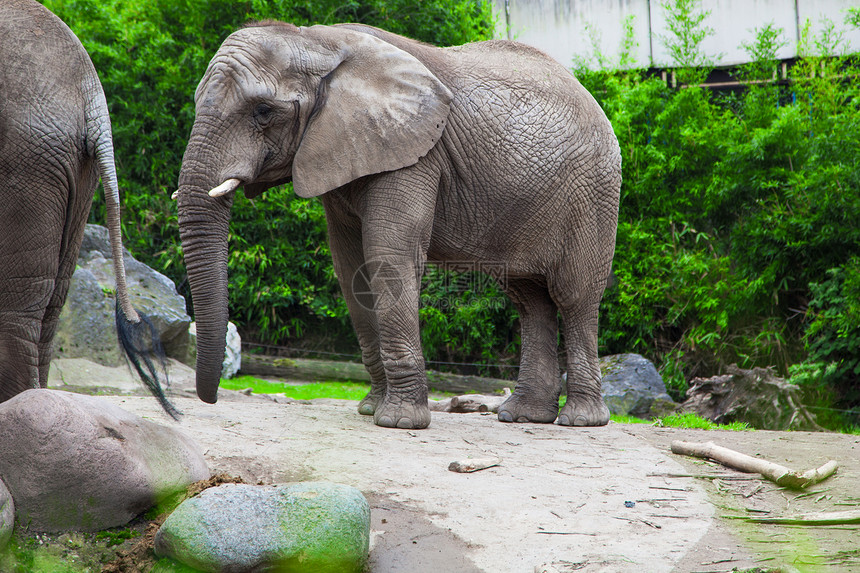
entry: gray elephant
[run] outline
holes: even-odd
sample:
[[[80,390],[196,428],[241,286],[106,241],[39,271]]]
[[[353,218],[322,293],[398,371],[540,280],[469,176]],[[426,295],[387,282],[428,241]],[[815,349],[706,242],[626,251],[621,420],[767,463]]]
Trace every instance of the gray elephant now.
[[[279,22],[262,22],[235,32],[219,47],[196,91],[196,118],[183,160],[177,193],[180,231],[198,326],[197,394],[206,402],[216,401],[227,320],[227,240],[233,191],[241,185],[249,198],[289,180],[300,197],[320,196],[325,207],[333,262],[373,384],[358,409],[383,427],[423,428],[429,425],[428,391],[419,333],[419,284],[424,262],[488,262],[504,268],[501,284],[520,313],[523,357],[516,389],[498,411],[501,421],[604,426],[610,415],[602,399],[597,354],[598,307],[612,267],[621,179],[621,158],[616,136],[600,107],[568,70],[537,50],[514,42],[492,41],[441,49],[363,25],[297,27]],[[557,355],[559,311],[562,317],[567,359],[567,402],[559,413],[560,382]],[[363,303],[356,295],[363,291],[374,293],[373,304]]]
[[[157,334],[148,320],[131,306],[126,287],[120,230],[119,199],[110,121],[104,93],[92,63],[77,37],[61,20],[34,0],[2,0],[0,7],[0,195],[0,402],[28,389],[46,386],[53,338],[75,266],[94,193],[100,177],[104,185],[117,288],[117,328],[122,347],[134,367],[164,408],[175,417],[176,411],[165,398],[159,382],[163,359]]]

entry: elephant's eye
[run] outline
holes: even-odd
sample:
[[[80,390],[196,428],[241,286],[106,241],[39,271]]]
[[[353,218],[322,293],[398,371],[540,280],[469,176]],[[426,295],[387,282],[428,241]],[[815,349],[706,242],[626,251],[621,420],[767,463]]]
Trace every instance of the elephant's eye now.
[[[254,116],[257,121],[261,126],[265,126],[271,120],[273,113],[272,107],[265,103],[260,103],[255,106],[254,111]]]

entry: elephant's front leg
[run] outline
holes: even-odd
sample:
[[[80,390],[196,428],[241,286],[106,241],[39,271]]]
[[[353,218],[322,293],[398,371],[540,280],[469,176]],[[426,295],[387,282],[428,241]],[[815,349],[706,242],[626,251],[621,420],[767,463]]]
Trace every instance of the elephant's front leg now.
[[[425,165],[421,161],[411,168],[383,174],[374,180],[359,200],[366,276],[370,284],[376,321],[380,356],[386,379],[386,390],[374,413],[374,422],[380,426],[413,429],[426,428],[430,423],[427,383],[419,329],[419,287],[432,231],[439,173],[432,171],[432,163]]]
[[[420,339],[418,310],[420,265],[415,256],[388,256],[368,260],[366,264],[373,294],[378,328],[380,354],[387,381],[386,391],[381,401],[375,408],[374,421],[378,426],[412,429],[426,428],[430,422],[430,413],[428,405],[428,388]]]
[[[329,242],[336,274],[347,304],[350,316],[362,353],[362,361],[371,378],[371,389],[358,406],[359,413],[365,415],[373,415],[386,392],[387,381],[380,354],[379,339],[371,287],[364,260],[360,222],[346,213],[335,197],[330,195],[323,198],[328,221]]]

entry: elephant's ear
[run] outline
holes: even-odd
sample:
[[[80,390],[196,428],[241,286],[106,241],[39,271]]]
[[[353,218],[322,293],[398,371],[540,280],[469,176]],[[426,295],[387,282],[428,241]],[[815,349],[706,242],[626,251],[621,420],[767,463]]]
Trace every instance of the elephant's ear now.
[[[318,196],[363,176],[402,168],[414,164],[436,144],[446,125],[452,95],[448,88],[414,56],[374,36],[342,28],[315,26],[304,31],[319,35],[323,42],[337,46],[338,56],[331,72],[323,78],[317,96],[317,108],[309,121],[294,159],[292,175],[295,193],[303,197]]]

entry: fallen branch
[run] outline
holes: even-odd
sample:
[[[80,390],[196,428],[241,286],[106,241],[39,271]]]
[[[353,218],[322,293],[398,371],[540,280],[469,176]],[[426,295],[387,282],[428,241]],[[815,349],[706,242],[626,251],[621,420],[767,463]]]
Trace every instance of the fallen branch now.
[[[752,476],[739,476],[727,474],[692,474],[670,473],[647,473],[647,477],[683,478],[709,479],[711,480],[720,479],[731,481],[755,480],[759,478]]]
[[[772,462],[752,457],[733,450],[716,445],[712,442],[698,443],[679,441],[672,441],[671,448],[672,453],[710,459],[729,467],[748,473],[759,473],[765,478],[781,486],[796,489],[804,489],[810,485],[821,481],[829,477],[837,470],[838,464],[833,459],[819,468],[801,473]]]
[[[457,396],[438,401],[430,400],[429,404],[431,411],[436,411],[460,413],[481,412],[497,412],[502,403],[512,394],[509,388],[504,388],[504,395],[495,395],[469,394]]]
[[[639,518],[632,518],[612,516],[616,519],[623,520],[627,521],[631,523],[642,523],[656,529],[661,529],[662,527],[661,525]]]
[[[455,461],[450,463],[448,469],[453,472],[464,473],[470,473],[491,467],[498,466],[501,461],[499,458],[476,458],[460,461]]]
[[[450,406],[451,398],[444,398],[446,399],[439,400],[429,399],[428,402],[429,409],[432,411],[443,412],[450,412]]]
[[[596,533],[577,532],[557,531],[545,531],[541,530],[536,532],[537,534],[554,535],[577,535],[592,536],[596,536]]]
[[[783,517],[749,517],[747,521],[758,523],[780,524],[787,525],[835,525],[860,523],[860,509],[855,511],[833,512],[824,512],[801,514]]]

